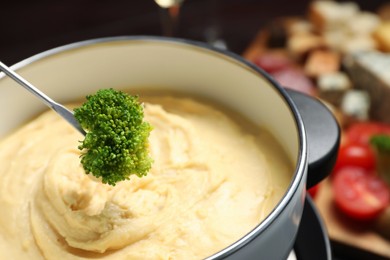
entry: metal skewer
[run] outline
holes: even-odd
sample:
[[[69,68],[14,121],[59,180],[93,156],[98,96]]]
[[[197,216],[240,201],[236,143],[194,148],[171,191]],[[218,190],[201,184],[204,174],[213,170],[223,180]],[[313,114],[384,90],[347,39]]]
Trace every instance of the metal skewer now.
[[[40,99],[45,104],[56,112],[75,128],[81,133],[85,136],[86,133],[80,125],[76,118],[74,116],[73,112],[67,109],[67,108],[53,100],[30,83],[18,74],[16,73],[3,63],[0,60],[0,70],[4,72],[4,73],[15,81],[20,85]]]

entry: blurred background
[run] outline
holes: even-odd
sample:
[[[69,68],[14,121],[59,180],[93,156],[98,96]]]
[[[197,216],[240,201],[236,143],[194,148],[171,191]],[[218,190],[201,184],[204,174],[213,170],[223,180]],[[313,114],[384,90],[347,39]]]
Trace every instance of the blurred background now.
[[[114,36],[147,35],[159,36],[164,34],[162,19],[164,12],[153,0],[116,0],[112,1],[96,0],[59,0],[55,1],[43,0],[30,1],[26,0],[2,1],[0,20],[1,27],[0,46],[0,61],[10,66],[34,55],[53,48],[72,43],[97,38]],[[245,57],[254,57],[260,52],[247,52],[250,47],[260,48],[261,44],[256,45],[259,34],[264,28],[268,28],[281,18],[296,16],[307,18],[309,5],[313,1],[305,0],[184,0],[179,14],[179,22],[173,37],[189,39],[222,45],[232,51]],[[332,243],[335,259],[390,259],[390,207],[388,207],[387,222],[387,240],[371,230],[371,226],[364,227],[360,222],[353,223],[350,219],[339,216],[343,224],[355,224],[350,231],[340,234],[348,239],[339,243],[334,239]],[[302,85],[309,84],[308,89],[322,89],[318,83],[325,63],[321,57],[313,68],[321,73],[307,75],[306,64],[308,50],[300,61],[298,73],[294,65],[294,70],[284,68],[284,74],[279,73],[271,74],[285,86],[295,82],[302,91]],[[387,15],[390,22],[390,0],[354,0],[336,2],[354,2],[358,4],[361,10],[377,13],[380,7],[388,5]],[[328,213],[328,208],[324,208],[322,202],[324,197],[328,201],[331,194],[323,185],[315,203],[322,212]],[[337,55],[335,67],[333,72],[344,72]],[[336,230],[342,229],[338,222],[331,218],[334,223],[326,222],[328,230],[332,232],[330,224],[336,223]],[[348,114],[337,117],[343,121],[351,124],[351,119]],[[387,109],[382,116],[390,123],[390,115]],[[382,103],[390,105],[390,90],[388,94]],[[336,116],[344,113],[338,113],[340,105],[333,110]],[[362,250],[356,245],[356,241],[366,246]],[[347,92],[341,89],[339,97],[344,97]],[[371,250],[376,245],[381,251]],[[385,67],[385,72],[387,76],[390,68]],[[371,76],[369,83],[363,85],[372,86]],[[387,51],[390,52],[390,40]],[[376,101],[371,104],[380,104]],[[326,97],[319,95],[320,99]],[[348,86],[353,89],[354,85]]]
[[[30,1],[26,0],[2,1],[0,21],[2,26],[0,45],[0,60],[10,65],[43,51],[66,44],[93,38],[123,35],[162,35],[161,10],[153,0],[117,0],[113,1],[95,0],[59,0],[55,1],[43,0]],[[287,1],[287,0],[184,0],[180,14],[180,20],[175,37],[207,41],[214,38],[223,39],[229,49],[239,54],[243,52],[260,28],[271,22],[275,18],[288,15],[303,15],[307,12],[308,0]],[[357,1],[362,9],[375,11],[379,6],[388,1],[380,0],[363,0]]]

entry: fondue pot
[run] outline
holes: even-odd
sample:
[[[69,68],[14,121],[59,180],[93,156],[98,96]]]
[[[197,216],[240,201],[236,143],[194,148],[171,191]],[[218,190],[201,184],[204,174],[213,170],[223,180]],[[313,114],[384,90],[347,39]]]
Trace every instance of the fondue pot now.
[[[104,38],[75,43],[47,51],[17,63],[12,68],[56,101],[62,103],[78,100],[102,88],[137,89],[160,89],[166,91],[177,91],[191,95],[201,96],[214,101],[242,114],[254,123],[268,129],[282,145],[294,166],[290,184],[283,197],[268,216],[239,240],[206,259],[286,259],[294,246],[300,226],[305,203],[306,190],[317,183],[329,173],[335,161],[339,142],[339,127],[329,110],[321,103],[313,98],[297,92],[283,88],[263,71],[240,56],[230,52],[217,49],[203,43],[180,39],[144,36]],[[0,118],[2,122],[0,126],[0,137],[4,136],[29,119],[46,109],[38,100],[1,73],[0,78]]]

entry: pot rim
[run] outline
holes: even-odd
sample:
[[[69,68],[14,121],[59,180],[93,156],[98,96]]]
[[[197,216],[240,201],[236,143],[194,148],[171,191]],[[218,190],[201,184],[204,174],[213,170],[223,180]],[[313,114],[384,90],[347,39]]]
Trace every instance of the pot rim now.
[[[244,68],[262,77],[272,85],[287,105],[292,113],[298,131],[299,145],[298,156],[296,160],[296,166],[289,186],[282,198],[266,218],[245,235],[232,244],[208,257],[205,259],[222,259],[234,253],[249,243],[266,230],[284,210],[291,200],[294,195],[298,190],[299,185],[302,181],[307,182],[304,178],[307,167],[307,150],[306,135],[302,118],[297,108],[288,93],[269,75],[263,70],[254,64],[250,62],[241,56],[230,51],[217,48],[206,43],[187,39],[158,36],[139,35],[135,36],[117,36],[96,38],[70,43],[41,52],[10,66],[14,70],[18,70],[28,65],[48,57],[70,51],[92,46],[97,44],[108,43],[114,43],[130,41],[161,42],[168,44],[176,44],[185,47],[197,48],[203,51],[207,51],[212,54],[216,54],[230,62],[234,62]],[[0,79],[6,76],[4,73],[0,73]]]

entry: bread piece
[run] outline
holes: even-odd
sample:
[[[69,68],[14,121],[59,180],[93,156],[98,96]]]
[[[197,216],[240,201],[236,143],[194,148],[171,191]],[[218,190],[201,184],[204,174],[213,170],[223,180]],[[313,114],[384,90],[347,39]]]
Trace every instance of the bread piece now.
[[[347,2],[339,3],[335,1],[327,1],[321,0],[312,2],[309,8],[309,12],[308,16],[310,21],[314,24],[316,28],[320,31],[327,29],[337,28],[341,25],[345,24],[346,22],[351,21],[352,17],[356,15],[359,11],[359,7],[356,3],[352,2]]]
[[[304,70],[306,74],[311,77],[317,77],[321,75],[326,74],[332,73],[338,71],[340,67],[340,55],[334,51],[328,50],[315,50],[310,53],[304,66]]]
[[[300,34],[296,34],[289,37],[287,44],[287,48],[291,55],[293,57],[299,61],[300,61],[311,51],[315,49],[324,48],[326,45],[323,37],[314,34],[308,33],[304,33]]]
[[[374,38],[376,39],[380,49],[386,52],[390,52],[390,20],[380,24],[374,32]]]
[[[371,35],[374,30],[380,25],[381,21],[378,15],[370,12],[359,12],[352,17],[352,20],[345,23],[346,31],[346,33],[353,35]]]
[[[339,51],[337,52],[342,52],[341,43],[348,41],[348,40],[350,36],[346,34],[344,30],[340,29],[336,29],[338,30],[326,30],[322,32],[323,37],[325,42],[327,46],[334,50]]]
[[[310,34],[315,32],[313,24],[306,20],[302,19],[296,19],[286,23],[286,30],[289,35],[293,35]]]
[[[377,49],[378,47],[377,42],[372,36],[368,35],[357,35],[346,38],[343,42],[340,42],[339,49],[343,54],[352,54],[357,52],[368,51],[372,51]]]

